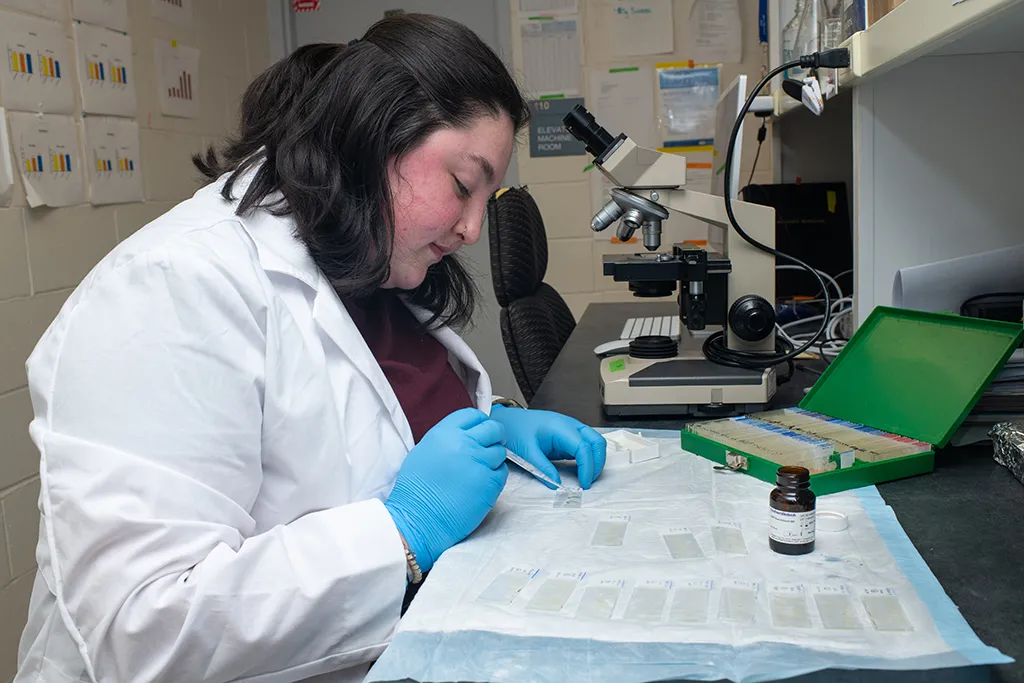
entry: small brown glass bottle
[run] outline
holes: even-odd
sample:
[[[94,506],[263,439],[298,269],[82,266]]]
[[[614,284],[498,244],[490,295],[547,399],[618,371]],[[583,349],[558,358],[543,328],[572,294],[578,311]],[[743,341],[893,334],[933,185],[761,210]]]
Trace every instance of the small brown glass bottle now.
[[[777,470],[777,487],[770,493],[770,523],[769,544],[771,549],[778,553],[790,555],[800,555],[813,552],[815,544],[815,510],[816,496],[810,489],[810,473],[806,468],[795,466],[783,466]]]

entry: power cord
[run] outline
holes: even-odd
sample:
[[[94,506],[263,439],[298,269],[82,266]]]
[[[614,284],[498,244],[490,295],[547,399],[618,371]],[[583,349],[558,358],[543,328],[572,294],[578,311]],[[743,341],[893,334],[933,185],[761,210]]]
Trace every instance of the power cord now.
[[[728,349],[725,330],[714,333],[706,339],[703,345],[703,354],[711,361],[721,365],[750,369],[762,369],[784,363],[791,364],[792,360],[813,346],[827,330],[830,323],[832,301],[825,281],[815,269],[798,259],[759,242],[748,235],[739,224],[733,210],[731,181],[735,144],[747,113],[761,90],[777,75],[788,69],[797,67],[807,69],[848,67],[850,62],[849,49],[837,48],[807,55],[780,65],[773,69],[755,86],[738,115],[731,132],[725,166],[725,205],[730,224],[739,236],[754,247],[771,255],[777,259],[781,258],[800,266],[816,278],[824,292],[825,313],[818,331],[798,348],[780,335],[776,336],[775,352],[769,354]]]
[[[757,136],[758,144],[747,185],[751,185],[756,171],[760,153],[763,143],[766,138],[766,128],[767,118],[763,118]]]

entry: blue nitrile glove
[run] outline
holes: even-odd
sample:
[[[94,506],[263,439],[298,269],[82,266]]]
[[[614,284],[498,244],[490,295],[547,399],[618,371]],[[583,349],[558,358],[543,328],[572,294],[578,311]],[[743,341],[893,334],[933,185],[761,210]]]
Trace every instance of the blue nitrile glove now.
[[[600,474],[604,466],[606,457],[606,440],[594,430],[575,419],[561,414],[547,411],[525,409],[496,405],[492,409],[490,418],[506,426],[506,447],[535,466],[556,481],[561,482],[557,470],[549,461],[575,459],[580,486],[587,490]]]
[[[504,427],[479,410],[466,408],[452,413],[435,425],[409,453],[398,473],[394,487],[385,505],[423,572],[427,572],[443,552],[469,535],[483,520],[496,502],[507,480],[508,468],[505,464]]]

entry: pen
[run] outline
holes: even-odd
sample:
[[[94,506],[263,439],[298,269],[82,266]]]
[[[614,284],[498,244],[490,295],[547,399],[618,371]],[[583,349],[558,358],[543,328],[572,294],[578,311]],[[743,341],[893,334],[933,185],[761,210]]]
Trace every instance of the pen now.
[[[527,461],[513,452],[506,448],[506,459],[514,463],[536,478],[560,490],[564,487],[559,483],[543,473],[538,469]]]

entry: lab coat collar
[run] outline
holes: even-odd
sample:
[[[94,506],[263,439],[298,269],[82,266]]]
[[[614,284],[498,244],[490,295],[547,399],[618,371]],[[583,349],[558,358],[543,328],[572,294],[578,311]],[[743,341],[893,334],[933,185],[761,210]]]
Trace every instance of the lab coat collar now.
[[[414,444],[411,428],[394,391],[334,288],[316,265],[307,248],[296,235],[296,223],[290,216],[276,216],[265,210],[257,210],[243,217],[243,226],[255,243],[260,264],[265,271],[297,280],[306,287],[306,300],[312,299],[312,317],[318,329],[340,352],[344,354],[373,387],[407,447],[411,449]],[[250,169],[235,185],[234,196],[239,197],[244,194],[255,173]],[[280,199],[279,195],[266,200],[268,204]]]
[[[407,447],[411,449],[415,443],[410,425],[393,389],[334,288],[316,265],[305,246],[296,236],[295,222],[290,216],[275,216],[266,211],[255,211],[242,221],[256,245],[260,261],[265,270],[289,276],[303,283],[313,292],[313,318],[318,327],[342,353],[348,357],[375,389]],[[462,338],[446,326],[431,328],[431,332],[457,362],[456,368],[479,409],[489,411],[491,392],[489,377],[476,356]],[[256,171],[251,171],[238,180],[234,195],[242,196]],[[405,302],[417,320],[423,323],[432,316],[429,311]]]

